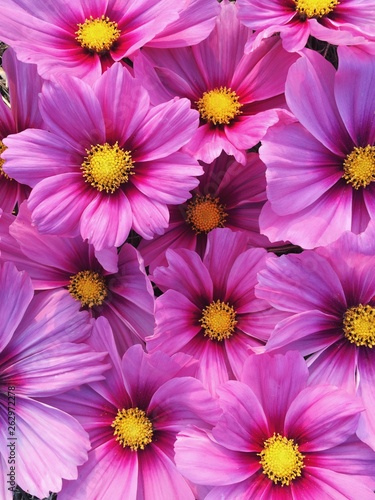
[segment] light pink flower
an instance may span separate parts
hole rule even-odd
[[[154,107],[149,107],[149,95],[121,64],[115,64],[102,75],[93,87],[73,77],[61,77],[58,83],[46,82],[41,99],[41,108],[48,130],[31,130],[8,137],[5,142],[8,149],[4,152],[6,174],[33,187],[28,205],[32,212],[32,218],[40,232],[71,237],[80,235],[98,250],[123,245],[132,228],[145,238],[150,238],[168,225],[168,204],[180,204],[192,195],[188,192],[199,183],[195,176],[202,173],[201,166],[187,154],[178,151],[191,137],[198,125],[198,113],[191,109],[188,99],[176,99]]]
[[[2,56],[2,65],[5,71],[9,88],[10,108],[0,97],[0,155],[4,151],[6,147],[3,143],[3,139],[9,135],[19,132],[28,128],[42,128],[42,120],[38,106],[38,94],[41,90],[42,84],[42,80],[39,76],[35,65],[22,63],[18,61],[13,50],[9,47]],[[4,159],[0,158],[0,209],[11,214],[17,203],[20,204],[29,194],[30,190],[28,186],[19,183],[5,174],[3,169]]]
[[[185,0],[160,0],[156,1],[144,0],[76,0],[70,3],[65,0],[42,1],[38,5],[22,0],[0,0],[0,39],[13,47],[21,60],[36,63],[40,74],[46,78],[61,73],[74,75],[87,81],[94,82],[106,68],[115,62],[130,56],[136,50],[149,41],[170,23],[176,21],[185,5]]]
[[[11,262],[0,263],[0,315],[1,319],[0,334],[0,418],[1,440],[0,450],[2,470],[1,475],[4,479],[9,471],[8,459],[10,450],[7,446],[14,435],[16,460],[17,482],[22,488],[42,498],[49,495],[49,491],[60,491],[63,478],[72,479],[77,478],[77,466],[87,461],[87,452],[90,446],[87,434],[72,416],[49,405],[39,402],[35,398],[57,394],[83,383],[102,379],[102,372],[109,367],[104,361],[105,353],[95,352],[86,342],[92,331],[88,313],[78,311],[78,305],[59,292],[52,296],[42,292],[33,297],[33,289],[30,279],[25,272],[19,272]],[[16,396],[11,409],[9,391]],[[8,409],[14,412],[10,414],[13,424],[9,424]],[[9,430],[15,433],[10,436]]]
[[[268,130],[262,141],[260,157],[266,165],[267,191],[268,202],[264,205],[260,217],[260,229],[272,240],[288,240],[307,249],[331,243],[347,230],[357,234],[365,230],[370,220],[375,218],[375,124],[374,116],[375,102],[375,57],[357,48],[338,47],[339,67],[337,71],[332,65],[316,52],[306,50],[305,55],[290,68],[286,84],[286,98],[289,107],[300,123],[287,117]]]
[[[261,140],[268,127],[277,121],[277,108],[285,107],[284,90],[286,75],[290,65],[296,60],[297,56],[286,52],[282,47],[278,36],[263,42],[259,48],[250,55],[244,55],[244,48],[252,32],[240,24],[236,16],[235,3],[225,0],[220,3],[221,11],[214,28],[209,37],[193,47],[163,50],[144,48],[134,56],[134,70],[150,93],[153,104],[164,102],[176,96],[185,97],[191,100],[192,107],[200,111],[201,125],[189,143],[185,146],[185,150],[206,163],[210,163],[224,151],[242,164],[246,163],[245,150],[253,147]]]
[[[363,409],[360,401],[334,386],[326,385],[307,387],[308,371],[303,357],[294,351],[284,355],[252,355],[245,363],[240,381],[229,381],[218,388],[219,402],[224,412],[212,431],[197,428],[184,430],[178,434],[175,446],[177,468],[188,478],[196,483],[214,486],[204,500],[244,500],[261,498],[273,500],[313,498],[343,500],[373,500],[373,470],[375,463],[375,453],[354,435],[360,413]]]
[[[324,0],[319,2],[308,0],[269,0],[265,2],[261,0],[237,0],[238,16],[243,24],[256,32],[254,39],[245,47],[249,52],[259,45],[262,39],[272,36],[276,33],[280,33],[284,48],[289,51],[298,51],[304,48],[310,36],[334,45],[350,45],[366,43],[367,39],[374,40],[375,26],[375,12],[372,0]]]

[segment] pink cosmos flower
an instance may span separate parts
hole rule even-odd
[[[82,387],[52,400],[77,418],[90,435],[91,447],[88,460],[79,470],[78,481],[65,482],[58,498],[62,500],[86,500],[90,498],[105,500],[120,498],[131,500],[163,500],[167,499],[184,500],[194,500],[195,496],[190,487],[175,467],[173,446],[177,432],[191,424],[204,428],[211,427],[217,420],[220,411],[217,404],[204,389],[199,381],[190,376],[190,360],[180,355],[173,359],[162,353],[146,354],[139,345],[130,347],[121,362],[110,334],[105,327],[104,318],[98,318],[101,323],[100,336],[92,339],[100,350],[105,349],[110,353],[113,365],[105,381]]]
[[[47,404],[36,401],[37,397],[58,394],[84,383],[102,379],[101,373],[110,366],[103,362],[105,353],[94,352],[92,348],[85,343],[92,330],[88,313],[78,311],[78,305],[59,292],[52,296],[42,292],[33,297],[33,289],[30,279],[25,272],[19,272],[11,262],[0,263],[0,315],[1,319],[0,334],[0,427],[1,431],[0,450],[2,470],[0,484],[0,492],[4,492],[9,468],[8,460],[11,449],[8,445],[12,444],[16,457],[16,481],[24,489],[42,498],[49,495],[49,491],[60,491],[62,478],[73,479],[77,478],[77,466],[85,462],[90,445],[87,434],[72,416]],[[10,498],[10,490],[2,498]],[[10,391],[15,400],[8,397]]]
[[[199,183],[195,176],[202,174],[202,168],[188,154],[177,151],[190,139],[198,125],[198,113],[191,109],[188,99],[177,99],[150,108],[148,94],[121,64],[115,64],[102,75],[93,87],[73,77],[61,76],[58,83],[46,82],[41,99],[41,108],[48,130],[29,130],[6,138],[5,143],[8,149],[2,154],[6,161],[4,169],[8,175],[33,187],[29,202],[33,220],[40,232],[73,237],[80,235],[98,250],[123,245],[132,227],[141,237],[150,238],[168,225],[168,204],[180,204],[192,195],[188,192]]]
[[[199,179],[199,186],[192,191],[192,199],[187,203],[177,206],[169,206],[170,216],[170,224],[163,234],[150,240],[142,240],[138,248],[151,272],[159,265],[168,265],[164,254],[168,248],[174,249],[183,248],[197,251],[199,255],[203,257],[206,247],[208,233],[216,227],[227,227],[234,231],[245,231],[251,245],[263,247],[270,245],[269,239],[259,233],[259,226],[258,222],[260,211],[266,199],[265,167],[256,153],[248,153],[246,165],[239,164],[234,158],[223,153],[209,165],[202,163],[205,172]]]
[[[0,20],[0,39],[13,47],[21,61],[37,63],[41,76],[48,78],[59,73],[72,74],[87,81],[94,82],[106,68],[114,62],[130,56],[134,51],[149,41],[170,23],[176,21],[185,5],[185,0],[159,0],[155,2],[148,0],[78,0],[73,1],[59,0],[39,2],[36,9],[35,4],[22,0],[0,0],[0,9],[2,13]]]
[[[266,2],[259,0],[237,0],[238,16],[243,24],[256,32],[254,39],[245,47],[249,51],[258,46],[262,39],[280,33],[284,48],[289,51],[298,51],[304,48],[310,35],[311,36],[334,45],[350,45],[363,43],[370,39],[374,40],[375,26],[375,12],[372,0],[324,0],[318,2],[309,0],[270,0]]]
[[[348,230],[357,234],[363,231],[375,216],[375,124],[374,116],[375,102],[375,61],[374,57],[357,48],[338,47],[339,65],[338,71],[318,53],[307,50],[304,56],[291,67],[286,84],[286,97],[288,105],[300,123],[286,117],[268,131],[262,141],[259,155],[266,165],[267,189],[268,202],[264,205],[260,217],[260,229],[272,240],[288,240],[307,249],[328,244]]]
[[[273,328],[272,311],[265,314],[266,302],[257,299],[254,294],[257,272],[263,267],[267,254],[266,250],[259,248],[248,249],[246,235],[240,232],[234,232],[227,228],[219,228],[209,232],[206,251],[202,260],[195,251],[182,249],[166,251],[168,267],[159,267],[155,269],[151,278],[164,293],[155,301],[155,335],[147,339],[147,348],[150,353],[160,349],[170,355],[181,352],[191,355],[199,361],[196,375],[213,394],[222,382],[239,376],[244,362],[257,346],[263,346]]]
[[[373,410],[374,405],[375,363],[375,275],[375,249],[372,243],[371,254],[365,254],[361,252],[362,243],[356,241],[351,233],[344,235],[329,246],[320,248],[315,251],[306,251],[299,255],[287,255],[267,262],[265,267],[258,275],[259,283],[256,287],[256,296],[265,300],[272,306],[290,315],[277,324],[266,345],[266,351],[286,351],[292,349],[300,351],[304,356],[313,355],[309,360],[312,383],[327,383],[342,387],[352,394],[359,393],[368,412],[361,414],[358,430],[359,437],[375,449],[375,416]],[[372,224],[372,238],[374,233]]]
[[[28,128],[42,128],[42,119],[38,107],[38,94],[41,90],[42,84],[42,80],[38,75],[35,65],[22,63],[17,60],[14,51],[9,47],[4,53],[2,57],[2,65],[6,74],[9,88],[10,108],[0,97],[0,155],[6,148],[2,141],[10,134],[14,134]],[[4,160],[0,156],[0,209],[11,214],[17,203],[21,203],[28,196],[30,191],[29,187],[21,184],[10,178],[3,170]]]
[[[119,252],[114,248],[105,252],[95,252],[93,247],[79,237],[71,238],[40,234],[32,223],[26,204],[22,204],[17,217],[3,215],[0,220],[0,245],[1,259],[13,261],[19,270],[26,270],[31,278],[35,290],[49,290],[51,294],[61,290],[75,300],[94,317],[105,316],[109,321],[115,336],[116,343],[121,355],[131,344],[144,342],[145,337],[153,333],[154,321],[154,294],[149,280],[145,272],[143,261],[139,253],[134,247],[127,243],[122,246]]]
[[[277,113],[276,108],[285,107],[284,90],[286,75],[290,65],[297,59],[296,55],[285,52],[278,37],[267,40],[255,51],[249,55],[244,55],[244,48],[251,33],[247,28],[240,24],[236,16],[235,3],[225,0],[220,3],[221,11],[214,28],[209,37],[193,47],[160,50],[145,48],[134,56],[134,71],[149,91],[153,103],[157,104],[177,96],[189,98],[193,108],[198,109],[201,120],[201,125],[185,149],[195,157],[209,164],[224,150],[228,155],[233,155],[239,163],[246,164],[245,150],[253,147],[261,140],[268,127],[277,121]]]
[[[375,462],[375,453],[354,435],[360,413],[363,408],[358,400],[337,387],[326,385],[307,387],[308,372],[304,359],[297,352],[289,352],[285,356],[253,355],[246,361],[240,381],[228,381],[218,389],[219,401],[224,411],[212,432],[202,429],[189,428],[179,433],[175,445],[177,466],[181,473],[194,482],[214,486],[204,500],[288,499],[301,499],[372,500],[374,482],[371,478]]]

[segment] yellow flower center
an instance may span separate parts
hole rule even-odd
[[[153,434],[153,427],[151,422],[144,411],[139,409],[137,408],[124,409],[118,410],[115,420],[113,421],[111,425],[114,429],[114,435],[116,436],[116,440],[124,447],[128,447],[135,452],[139,449],[143,450],[146,446],[152,442]]]
[[[236,313],[233,307],[226,303],[217,300],[205,307],[202,312],[202,316],[199,321],[204,331],[204,336],[208,336],[212,340],[221,341],[229,338],[233,335],[237,322],[236,317]]]
[[[8,180],[12,180],[3,170],[3,168],[2,168],[5,162],[5,160],[0,157],[0,178],[3,177]],[[0,141],[0,155],[8,148],[2,143],[4,142]]]
[[[90,307],[97,306],[102,304],[107,295],[107,287],[103,276],[96,272],[89,270],[85,270],[77,273],[77,274],[70,277],[70,282],[68,286],[68,291],[75,299],[80,301],[82,306],[86,306]]]
[[[343,164],[344,173],[342,177],[346,180],[347,183],[352,185],[353,188],[358,189],[361,187],[366,187],[375,180],[375,146],[368,145],[365,147],[355,147],[352,152],[348,154]]]
[[[227,216],[223,206],[219,202],[219,198],[213,198],[209,195],[203,196],[197,195],[188,205],[186,213],[186,220],[195,232],[197,234],[210,232],[213,228],[223,227]]]
[[[121,33],[116,22],[112,22],[109,18],[103,15],[99,18],[94,18],[90,15],[90,19],[86,19],[84,23],[78,23],[78,29],[75,33],[76,39],[82,47],[94,52],[102,52],[109,51],[120,36]]]
[[[340,3],[338,0],[295,0],[296,9],[302,18],[320,18],[328,14],[334,10],[336,6]]]
[[[242,113],[240,110],[242,106],[236,93],[229,88],[221,87],[203,93],[203,96],[196,102],[201,118],[214,124],[217,125],[229,124],[236,116]]]
[[[304,455],[301,454],[293,439],[289,439],[279,434],[274,433],[274,435],[265,441],[263,450],[258,454],[261,458],[260,462],[264,474],[276,484],[281,482],[281,486],[288,486],[295,479],[301,476],[302,469],[304,468]]]
[[[87,156],[85,157],[81,167],[85,181],[89,183],[99,191],[104,191],[112,193],[116,191],[120,186],[128,181],[129,176],[134,173],[132,170],[134,166],[130,151],[126,151],[119,147],[117,141],[113,146],[107,143],[100,145],[91,146],[91,150],[86,150]]]
[[[352,343],[353,343],[359,347],[364,346],[371,348],[375,345],[375,309],[369,305],[364,305],[360,304],[356,307],[351,307],[344,313],[343,322],[343,328],[345,337]]]

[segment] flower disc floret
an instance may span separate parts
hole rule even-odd
[[[302,18],[320,18],[327,15],[334,10],[336,6],[340,3],[338,0],[295,0],[296,8],[297,11]]]
[[[196,102],[201,118],[215,125],[220,125],[229,124],[237,116],[242,113],[241,109],[242,105],[239,101],[238,95],[230,88],[224,87],[220,87],[203,93],[202,97]]]
[[[3,177],[7,179],[8,180],[12,180],[3,170],[3,168],[2,168],[5,162],[5,160],[0,157],[0,177]],[[0,141],[0,155],[8,148],[2,143],[4,142]]]
[[[304,456],[300,452],[297,445],[293,440],[274,432],[273,436],[264,441],[264,449],[258,454],[261,458],[260,463],[265,475],[276,484],[281,482],[281,486],[289,486],[292,481],[301,475],[304,464]]]
[[[132,170],[134,165],[130,151],[124,150],[118,146],[118,141],[113,145],[106,143],[92,146],[87,152],[87,156],[85,157],[81,167],[85,181],[89,183],[99,191],[105,191],[108,193],[114,193],[120,186],[128,181],[130,175],[134,173]]]
[[[351,307],[344,313],[343,324],[344,335],[349,341],[359,347],[363,346],[371,348],[375,345],[375,308],[369,305],[364,305],[360,304],[357,306]]]
[[[236,317],[236,313],[233,307],[227,303],[218,300],[214,301],[203,309],[201,318],[199,321],[204,331],[204,336],[208,336],[212,340],[221,341],[229,338],[233,335],[237,322]]]
[[[352,185],[353,188],[358,189],[361,187],[367,187],[371,182],[375,181],[375,146],[368,145],[365,147],[355,147],[352,152],[348,154],[343,164],[344,173],[342,177],[346,180],[347,183]]]
[[[76,39],[82,47],[97,53],[109,51],[120,36],[121,32],[118,28],[117,23],[110,20],[109,18],[103,15],[95,20],[92,16],[83,23],[78,24],[78,29],[75,33],[76,35]]]
[[[114,429],[114,434],[117,440],[124,448],[127,447],[136,452],[139,449],[143,450],[146,446],[152,442],[153,436],[153,427],[151,422],[144,411],[137,407],[135,408],[117,410],[118,412],[115,419],[111,425]]]
[[[223,205],[220,204],[219,198],[214,198],[209,195],[204,196],[198,195],[188,204],[186,215],[186,221],[189,223],[196,234],[207,233],[216,228],[223,227],[227,216]]]
[[[101,305],[108,294],[107,288],[104,277],[98,273],[90,270],[84,270],[70,277],[70,282],[68,288],[69,293],[76,299],[80,301],[82,306],[86,306],[90,307]]]

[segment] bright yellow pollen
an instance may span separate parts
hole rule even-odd
[[[208,336],[212,340],[221,341],[230,338],[233,334],[237,323],[235,309],[227,303],[217,300],[205,307],[202,312],[202,316],[199,321],[204,331],[204,336]]]
[[[78,23],[78,29],[75,33],[76,35],[76,39],[82,47],[94,52],[102,52],[109,51],[120,36],[121,32],[118,28],[118,24],[116,22],[112,22],[109,18],[103,15],[99,18],[94,18],[90,15],[90,19],[86,19],[84,23]]]
[[[214,124],[217,125],[229,124],[236,116],[242,113],[240,110],[242,106],[236,93],[230,89],[221,86],[220,88],[216,88],[207,92],[204,92],[202,97],[196,102],[201,118]]]
[[[189,203],[186,212],[186,220],[195,232],[197,234],[210,232],[213,228],[223,227],[227,216],[223,206],[219,202],[219,198],[212,198],[209,194],[204,196],[198,195]]]
[[[68,288],[69,293],[76,299],[80,301],[82,306],[86,306],[90,307],[97,306],[102,304],[107,295],[107,287],[104,278],[99,273],[89,270],[85,270],[77,273],[77,274],[70,277],[70,282]]]
[[[87,154],[82,164],[81,169],[86,182],[90,184],[99,191],[105,191],[108,193],[113,193],[123,184],[127,182],[129,178],[134,172],[132,171],[134,163],[131,156],[131,152],[121,149],[116,142],[113,146],[107,143],[100,145],[93,145],[90,150],[86,150]]]
[[[296,9],[302,18],[320,18],[328,14],[334,10],[336,6],[340,3],[338,0],[295,0]]]
[[[346,180],[347,183],[352,185],[353,188],[358,189],[361,187],[367,187],[371,182],[375,181],[375,146],[368,145],[365,147],[355,147],[352,152],[348,154],[343,164],[344,173],[342,177]]]
[[[3,170],[3,168],[2,168],[5,162],[5,160],[0,157],[0,178],[3,177],[8,180],[12,180]],[[0,141],[0,155],[8,148],[2,143],[4,142]]]
[[[297,444],[295,444],[293,439],[289,439],[278,434],[274,433],[273,436],[265,441],[263,450],[258,454],[261,458],[260,463],[263,469],[263,473],[276,484],[281,482],[281,486],[288,486],[295,479],[301,476],[302,469],[304,468],[304,456],[300,452]]]
[[[116,436],[116,440],[124,447],[128,447],[135,452],[139,449],[143,450],[146,446],[152,442],[153,434],[153,427],[151,422],[144,411],[139,409],[137,408],[123,409],[119,410],[114,421],[113,421],[111,425],[114,429],[114,435]]]
[[[359,347],[363,346],[371,348],[375,345],[375,310],[372,306],[359,304],[357,307],[351,307],[344,313],[343,322],[343,328],[345,337],[352,343],[353,343]]]

